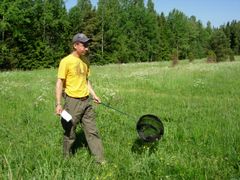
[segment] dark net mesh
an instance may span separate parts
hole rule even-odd
[[[150,142],[158,140],[163,136],[164,132],[164,128],[162,123],[158,117],[153,115],[143,115],[139,120],[137,124],[137,130],[140,137],[142,140]]]

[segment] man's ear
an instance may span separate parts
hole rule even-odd
[[[76,49],[77,43],[74,43],[73,46],[74,51]]]

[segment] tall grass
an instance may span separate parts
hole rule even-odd
[[[203,60],[197,60],[189,64],[186,60],[174,67],[168,62],[129,64],[98,66],[92,66],[92,73],[91,80],[95,90],[104,102],[120,110],[133,115],[136,119],[127,117],[101,105],[95,105],[97,116],[97,123],[104,143],[105,153],[108,164],[102,167],[95,164],[84,142],[81,129],[77,128],[78,138],[76,146],[77,150],[74,156],[66,161],[62,156],[62,129],[58,117],[54,115],[56,69],[28,71],[0,72],[0,138],[0,179],[148,179],[240,179],[240,109],[240,80],[240,60],[238,56],[237,61],[214,64],[208,64]],[[145,114],[155,114],[163,121],[165,128],[165,134],[161,141],[150,144],[140,142],[135,129],[138,118]]]

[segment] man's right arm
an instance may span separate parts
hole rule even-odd
[[[63,89],[64,79],[59,79],[58,77],[56,84],[56,114],[60,115],[63,109],[62,108],[61,102],[62,94]]]

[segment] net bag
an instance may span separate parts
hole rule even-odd
[[[164,128],[163,124],[160,119],[156,116],[154,115],[148,114],[140,117],[139,121],[137,123],[137,130],[139,137],[143,140],[147,142],[151,142],[155,141],[160,140],[164,133]]]

